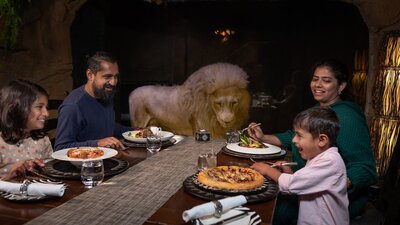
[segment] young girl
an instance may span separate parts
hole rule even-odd
[[[293,123],[295,135],[292,141],[299,150],[301,157],[307,161],[305,167],[293,173],[290,167],[282,166],[282,161],[274,164],[281,168],[284,173],[265,164],[261,163],[255,163],[252,168],[278,182],[281,193],[298,195],[299,201],[299,207],[298,224],[329,225],[342,225],[349,224],[349,220],[347,190],[347,178],[345,165],[339,153],[337,147],[333,147],[339,130],[339,124],[338,119],[335,113],[331,108],[325,107],[315,107],[302,112],[296,116]]]
[[[49,139],[42,130],[49,115],[47,110],[48,98],[48,93],[40,86],[25,80],[17,80],[11,82],[0,90],[0,177],[7,179],[22,175],[36,167],[44,167],[43,159],[50,158],[53,150]]]

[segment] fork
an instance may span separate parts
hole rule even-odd
[[[274,163],[273,162],[263,161],[262,163],[268,164],[269,165],[273,165]],[[256,161],[252,158],[248,158],[254,163],[258,162]]]
[[[249,129],[250,127],[246,127],[246,128],[243,129],[238,131],[241,135],[244,131],[245,131]],[[258,123],[252,126],[251,127],[252,128],[256,127],[261,125],[261,123]]]
[[[279,166],[295,166],[299,164],[296,162],[287,162],[285,163],[281,163]],[[271,167],[273,168],[278,166],[279,165],[272,165]]]
[[[281,163],[279,166],[295,166],[299,164],[296,162],[287,162],[285,163]],[[272,165],[275,163],[271,162],[265,161],[263,162],[261,162],[269,165],[271,165],[272,168],[276,167],[279,165]],[[256,161],[254,159],[250,158],[251,161],[255,163]]]

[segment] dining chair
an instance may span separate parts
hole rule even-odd
[[[49,118],[46,122],[44,129],[44,130],[47,134],[49,136],[53,149],[54,147],[55,138],[56,134],[56,131],[58,119],[58,107],[62,104],[63,100],[57,99],[49,99],[48,102]]]

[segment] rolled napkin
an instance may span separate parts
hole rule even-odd
[[[62,184],[56,184],[34,183],[30,183],[27,187],[27,195],[44,196],[59,196],[59,197],[63,196],[65,190],[65,186]],[[3,181],[0,180],[0,191],[1,191],[14,194],[20,194],[21,187],[22,183],[15,183],[11,182]]]
[[[209,203],[202,204],[194,207],[190,209],[183,212],[182,217],[185,222],[205,216],[211,215],[215,213],[215,203],[211,202],[207,202]],[[230,197],[219,200],[217,200],[221,203],[223,212],[235,207],[248,203],[244,195],[238,195],[238,196]]]

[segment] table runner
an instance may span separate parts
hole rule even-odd
[[[221,139],[215,139],[209,142],[196,142],[193,137],[186,137],[182,142],[163,150],[138,164],[133,166],[123,173],[110,179],[104,184],[87,191],[63,204],[30,221],[25,224],[91,224],[95,225],[102,224],[142,224],[162,206],[182,185],[185,178],[195,173],[197,169],[197,158],[200,151],[208,150],[218,152],[225,144],[225,140]]]

